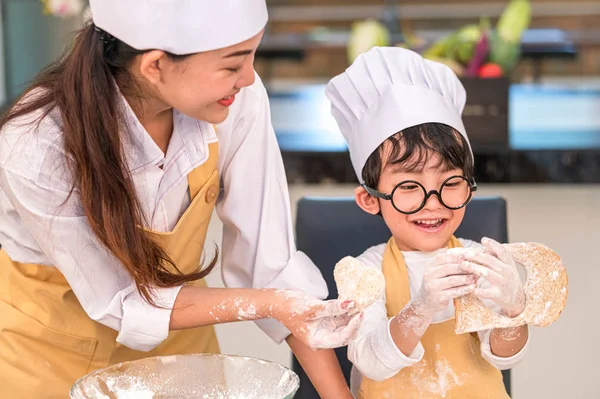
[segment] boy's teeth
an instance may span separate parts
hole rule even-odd
[[[442,220],[443,219],[440,219],[436,220],[424,220],[416,221],[416,223],[421,224],[433,225],[436,224],[440,223]]]

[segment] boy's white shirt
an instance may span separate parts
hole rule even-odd
[[[351,383],[352,392],[356,395],[358,391],[363,375],[373,380],[381,381],[392,377],[405,367],[411,366],[422,359],[425,350],[420,342],[410,356],[404,355],[395,344],[391,336],[387,314],[385,298],[382,298],[364,310],[364,318],[355,339],[351,341],[348,347],[348,357],[354,366],[352,370]],[[428,253],[420,252],[403,252],[408,271],[411,298],[417,294],[423,281],[425,266],[429,260],[446,250],[442,249]],[[529,345],[529,338],[521,351],[511,357],[505,358],[493,355],[490,346],[490,338],[491,330],[477,332],[481,342],[481,351],[482,357],[495,367],[501,370],[512,368],[523,360]],[[357,258],[366,266],[381,270],[386,244],[381,244],[370,248]],[[450,301],[448,307],[434,316],[433,323],[441,323],[454,317],[454,303]],[[469,240],[459,239],[464,248],[473,248],[482,247],[479,243]]]

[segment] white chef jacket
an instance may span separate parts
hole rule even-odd
[[[413,365],[421,360],[424,354],[424,349],[420,341],[410,356],[404,355],[395,344],[390,331],[385,298],[381,298],[364,310],[364,317],[355,339],[351,341],[348,347],[348,358],[354,365],[351,376],[351,390],[357,395],[363,375],[373,380],[381,381],[392,377],[405,367]],[[402,251],[407,266],[411,298],[418,294],[422,284],[426,265],[434,257],[444,252],[445,248],[432,252]],[[529,338],[522,350],[511,357],[498,357],[491,352],[490,341],[491,330],[477,332],[481,343],[481,354],[483,358],[495,367],[501,370],[512,368],[523,360],[529,345]],[[382,244],[370,248],[357,258],[366,266],[382,271],[383,255],[387,244]],[[436,314],[432,323],[441,323],[454,317],[455,311],[453,301],[449,301],[447,308]],[[481,244],[469,240],[459,239],[464,248],[481,247]],[[493,304],[486,300],[488,307],[498,310]]]
[[[224,225],[222,248],[222,277],[227,287],[278,288],[296,288],[323,299],[328,295],[326,284],[320,272],[307,256],[297,251],[294,243],[288,189],[281,156],[271,122],[267,93],[258,75],[254,84],[240,91],[227,119],[217,127],[217,135],[211,125],[174,111],[174,130],[166,154],[154,143],[122,96],[118,99],[126,109],[125,118],[132,133],[123,139],[126,161],[150,228],[162,232],[171,231],[190,203],[187,174],[207,160],[209,143],[219,141],[219,170],[222,181],[222,191],[215,208]],[[161,343],[168,336],[171,308],[181,287],[156,289],[158,308],[147,304],[137,290],[132,278],[115,257],[99,243],[87,222],[76,190],[64,205],[72,184],[65,160],[60,115],[55,109],[38,126],[19,123],[41,116],[39,112],[5,126],[0,135],[0,243],[13,261],[46,265],[58,268],[66,278],[86,312],[93,319],[118,331],[118,342],[137,350],[149,350]],[[281,342],[290,332],[275,320],[267,319],[256,322],[274,341]]]

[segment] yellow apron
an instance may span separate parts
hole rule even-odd
[[[365,377],[360,387],[358,399],[378,399],[385,398],[402,399],[406,398],[431,399],[436,398],[455,399],[482,398],[497,399],[509,399],[504,386],[501,372],[482,358],[480,351],[480,342],[476,333],[457,335],[454,331],[455,322],[454,318],[447,321],[430,325],[421,340],[425,352],[422,360],[410,367],[406,367],[394,376],[382,382],[376,382]],[[386,306],[389,319],[398,314],[410,300],[410,291],[407,267],[403,256],[392,237],[385,250],[383,260],[383,271],[386,281]],[[460,241],[452,236],[448,248],[461,247]]]
[[[12,261],[4,250],[0,250],[0,398],[31,399],[46,398],[68,398],[70,388],[77,379],[94,370],[116,363],[152,356],[188,353],[218,353],[219,347],[213,326],[170,332],[166,340],[150,352],[139,352],[116,343],[117,332],[89,318],[85,312],[62,274],[56,268],[33,264],[25,264]],[[218,153],[218,143],[209,144],[209,160],[188,174],[191,203],[172,231],[167,233],[147,231],[153,238],[161,244],[183,272],[190,272],[196,270],[201,261],[208,226],[220,188],[219,174],[217,169]],[[192,284],[198,286],[207,286],[203,279]]]

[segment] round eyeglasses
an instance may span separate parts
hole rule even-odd
[[[412,180],[402,181],[394,187],[390,194],[385,194],[378,191],[363,184],[363,186],[369,194],[381,199],[390,200],[397,211],[404,214],[413,214],[418,212],[425,206],[427,201],[431,195],[436,195],[442,205],[449,209],[454,210],[460,209],[467,205],[471,199],[473,194],[477,190],[477,186],[474,180],[470,180],[463,176],[451,176],[444,181],[439,190],[432,190],[428,192],[421,183]]]

